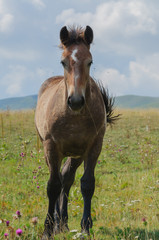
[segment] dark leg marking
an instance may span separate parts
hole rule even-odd
[[[80,165],[82,162],[82,160],[80,159],[68,158],[63,167],[61,176],[62,178],[62,190],[59,198],[56,204],[56,213],[55,217],[56,221],[56,232],[64,231],[68,230],[68,212],[67,208],[68,204],[68,198],[70,189],[73,183],[75,178],[75,174],[77,169]]]
[[[57,152],[56,146],[51,139],[47,140],[48,141],[43,142],[45,155],[46,160],[49,167],[50,173],[50,178],[48,182],[47,189],[47,193],[49,201],[48,211],[45,222],[45,229],[43,234],[42,239],[51,239],[51,237],[54,233],[54,224],[55,226],[54,213],[55,205],[59,195],[60,195],[61,190],[62,186],[60,175],[60,167],[61,161],[58,155],[58,150]]]

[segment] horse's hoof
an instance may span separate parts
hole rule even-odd
[[[80,240],[88,239],[89,234],[88,231],[86,231],[82,229],[81,234],[79,237]]]
[[[56,235],[62,232],[64,233],[69,232],[69,229],[67,224],[65,224],[61,226],[57,225],[55,225],[54,230],[54,234]]]
[[[45,231],[44,232],[42,236],[41,240],[50,240],[54,239],[53,236],[52,236]]]
[[[45,234],[43,234],[41,240],[49,240],[51,238],[49,237]]]

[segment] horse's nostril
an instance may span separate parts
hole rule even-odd
[[[70,107],[71,103],[71,97],[69,95],[68,100],[67,102]]]
[[[85,100],[83,96],[70,96],[69,95],[68,100],[67,102],[69,107],[74,111],[78,111],[79,110],[84,106]]]

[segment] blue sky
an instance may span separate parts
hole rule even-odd
[[[131,94],[151,96],[159,96],[159,1],[153,0],[82,0],[78,1],[74,0],[61,0],[57,1],[43,0],[0,0],[0,99],[4,98],[22,96],[37,94],[41,84],[46,79],[54,75],[59,75],[63,74],[63,69],[60,63],[61,51],[58,47],[59,43],[59,32],[62,26],[76,24],[83,26],[90,25],[94,32],[94,40],[91,49],[93,56],[93,64],[91,70],[91,75],[97,79],[102,81],[104,85],[109,87],[111,93],[116,96],[120,95]]]

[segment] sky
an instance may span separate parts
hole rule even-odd
[[[153,0],[68,0],[60,0],[56,1],[44,0],[0,0],[0,99],[12,97],[17,97],[37,94],[43,81],[52,76],[63,74],[63,69],[60,63],[62,50],[59,47],[60,42],[59,35],[60,30],[63,26],[67,26],[75,24],[84,27],[88,25],[93,29],[94,35],[93,43],[91,46],[91,52],[93,56],[93,64],[91,68],[91,76],[103,82],[104,86],[108,88],[110,93],[115,96],[133,94],[138,95],[159,97],[159,1]]]

